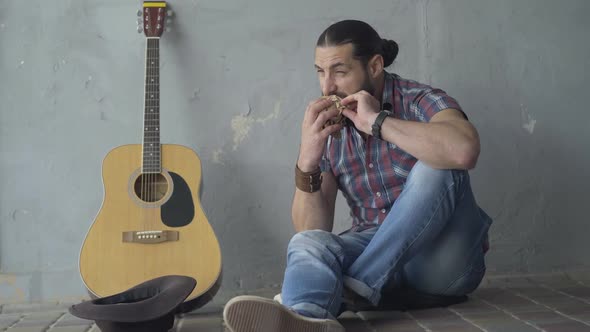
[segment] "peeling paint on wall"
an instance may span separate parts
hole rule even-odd
[[[91,75],[90,75],[85,82],[85,88],[87,89],[89,86],[92,80],[93,79]]]
[[[231,120],[231,124],[232,130],[234,134],[234,139],[233,137],[234,145],[233,150],[235,151],[240,143],[247,137],[255,120],[255,119],[249,117],[241,114],[236,116]]]
[[[188,99],[191,101],[199,101],[200,99],[200,88],[198,88],[194,90],[192,96]]]
[[[536,122],[536,120],[532,118],[528,111],[528,108],[522,104],[521,105],[521,110],[522,128],[526,130],[529,134],[533,134]]]
[[[29,219],[31,215],[31,211],[30,211],[26,209],[16,209],[12,211],[11,215],[11,219],[14,221],[23,221],[23,219],[27,221],[29,221]]]
[[[224,163],[222,160],[222,156],[224,153],[224,151],[220,148],[214,151],[213,152],[212,161],[217,164],[224,165]]]
[[[231,120],[231,124],[232,130],[234,133],[233,143],[234,141],[233,151],[237,150],[238,146],[247,138],[254,123],[259,123],[265,126],[265,123],[278,117],[281,110],[281,99],[275,103],[274,111],[263,118],[254,118],[249,116],[250,112],[245,114],[241,114],[236,116]]]
[[[420,23],[421,42],[420,44],[422,48],[421,50],[422,56],[419,57],[421,63],[419,67],[421,71],[421,75],[427,83],[432,83],[432,70],[430,70],[431,66],[432,59],[431,40],[431,35],[429,25],[429,14],[430,0],[422,0],[417,3],[418,9],[417,13],[418,17],[417,18]]]
[[[58,72],[61,67],[62,66],[67,64],[67,61],[65,59],[61,59],[63,60],[57,62],[57,63],[54,64],[53,69],[54,72]]]

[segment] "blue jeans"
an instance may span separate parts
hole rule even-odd
[[[472,192],[467,171],[434,169],[418,161],[410,172],[403,190],[382,224],[361,232],[348,231],[339,235],[319,230],[302,231],[293,237],[288,246],[287,263],[281,295],[283,304],[304,315],[319,318],[335,318],[339,314],[343,287],[349,288],[375,305],[379,303],[382,290],[387,287],[409,287],[425,293],[443,295],[466,295],[478,287],[485,273],[484,253],[482,244],[493,221],[477,204]]]

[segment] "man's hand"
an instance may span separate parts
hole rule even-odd
[[[334,108],[324,112],[333,102],[325,98],[320,98],[310,103],[307,108],[304,117],[302,125],[302,133],[300,151],[297,166],[304,172],[308,172],[313,170],[319,166],[328,136],[342,128],[342,124],[334,124],[323,128],[324,124],[330,119],[338,115],[339,111]]]
[[[347,107],[343,112],[343,115],[350,119],[354,124],[356,128],[369,135],[372,135],[372,126],[376,119],[380,110],[380,102],[366,91],[363,90],[348,96],[341,101],[341,104]]]

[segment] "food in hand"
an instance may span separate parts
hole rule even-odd
[[[326,111],[335,108],[339,111],[338,115],[330,119],[324,124],[323,128],[324,128],[330,125],[338,124],[342,124],[345,122],[346,118],[342,113],[346,106],[342,105],[341,102],[342,99],[336,95],[331,95],[327,96],[323,96],[322,98],[326,98],[332,101],[334,103],[326,109]],[[340,131],[338,131],[334,133],[333,132],[332,137],[340,139]]]

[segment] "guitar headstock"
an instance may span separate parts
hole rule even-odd
[[[168,9],[165,1],[143,1],[143,9],[138,11],[138,15],[139,17],[137,21],[138,25],[138,33],[143,32],[146,37],[161,37],[164,31],[164,27],[166,27],[166,31],[170,31],[169,26],[171,22],[172,11]]]

